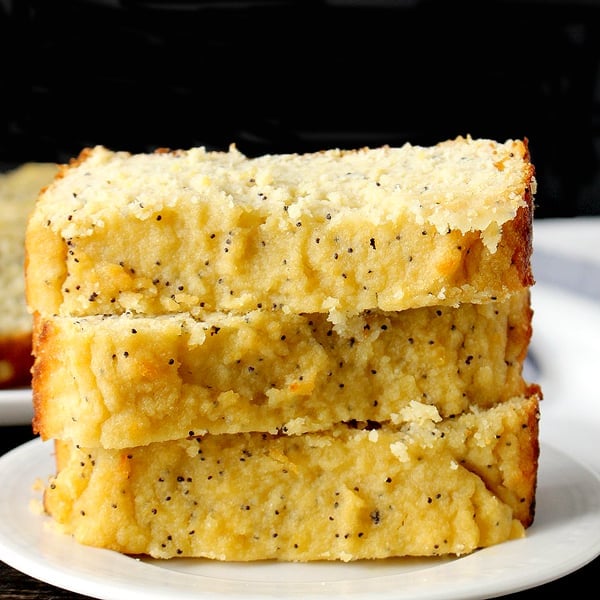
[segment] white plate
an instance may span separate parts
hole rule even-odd
[[[100,599],[161,600],[169,596],[182,600],[279,598],[283,599],[328,600],[332,597],[383,599],[424,599],[465,600],[514,593],[558,578],[589,562],[600,553],[600,477],[549,443],[542,443],[536,518],[525,539],[503,543],[457,559],[397,559],[351,563],[222,563],[199,559],[173,559],[168,561],[136,559],[114,552],[79,545],[71,538],[56,532],[48,518],[37,511],[41,505],[41,493],[34,483],[38,478],[44,480],[53,470],[52,443],[32,440],[0,458],[0,558],[18,570],[54,585]]]
[[[32,399],[32,392],[30,388],[15,389],[0,390],[0,426],[5,425],[23,425],[30,424],[33,416]]]

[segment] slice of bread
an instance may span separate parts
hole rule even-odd
[[[24,164],[9,171],[0,173],[0,379],[0,388],[28,387],[31,383],[32,351],[32,320],[25,301],[24,251],[27,219],[32,211],[41,188],[50,183],[58,171],[57,165],[50,163],[31,163]]]
[[[58,475],[52,479],[44,495],[45,508],[63,530],[81,543],[132,554],[166,558],[191,556],[230,561],[273,559],[292,561],[373,559],[397,556],[461,555],[521,536],[533,520],[538,455],[538,398],[535,393],[528,398],[516,398],[486,410],[475,409],[456,418],[441,419],[434,407],[414,402],[403,410],[395,423],[351,427],[342,424],[326,432],[286,436],[259,433],[211,435],[121,450],[85,449],[59,440],[57,448]]]
[[[42,313],[76,316],[131,312],[147,316],[186,311],[198,318],[205,310],[243,313],[258,308],[276,308],[296,314],[307,313],[355,314],[374,309],[393,311],[443,304],[478,303],[501,299],[534,282],[530,268],[532,204],[536,183],[526,140],[503,142],[459,137],[431,147],[409,145],[347,151],[333,150],[301,155],[268,155],[249,159],[232,147],[228,152],[206,152],[203,148],[133,155],[100,147],[86,149],[42,195],[27,229],[27,295],[31,308]]]
[[[242,316],[213,313],[206,321],[196,321],[188,315],[88,317],[37,317],[35,325],[34,428],[44,439],[59,438],[90,447],[121,448],[186,437],[189,432],[231,433],[254,431],[297,433],[329,428],[337,422],[353,420],[387,420],[413,400],[435,405],[443,417],[459,414],[475,406],[487,407],[524,392],[527,386],[522,377],[522,366],[531,337],[531,313],[528,288],[502,302],[410,309],[399,312],[373,311],[348,319],[343,329],[332,325],[324,314],[294,315],[276,311],[254,310]]]

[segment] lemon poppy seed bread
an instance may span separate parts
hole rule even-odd
[[[532,200],[536,182],[526,141],[497,142],[460,137],[431,147],[405,146],[247,158],[233,147],[227,152],[207,152],[203,148],[148,154],[117,153],[100,146],[83,151],[41,196],[28,229],[27,251],[30,263],[27,290],[29,306],[42,313],[78,316],[127,312],[150,315],[187,311],[198,317],[205,310],[243,313],[258,308],[276,308],[297,314],[321,312],[351,314],[373,309],[390,311],[442,304],[478,303],[506,297],[534,282],[530,268]]]
[[[259,433],[211,435],[119,450],[78,448],[64,441],[57,444],[58,475],[48,485],[44,505],[62,530],[84,544],[161,558],[190,556],[232,561],[275,559],[291,561],[376,559],[397,556],[465,555],[476,549],[523,537],[533,518],[538,454],[538,398],[534,390],[529,397],[516,398],[489,409],[472,411],[455,418],[441,419],[435,408],[414,402],[398,414],[396,421],[373,428],[340,424],[327,431],[288,436]]]
[[[227,152],[210,152],[203,148],[135,154],[98,147],[84,149],[39,196],[26,231],[26,296],[33,319],[33,428],[44,439],[56,442],[56,471],[44,491],[44,507],[59,529],[81,543],[135,555],[200,557],[226,561],[281,560],[294,561],[371,559],[404,556],[457,556],[524,536],[535,515],[541,387],[524,379],[523,368],[531,337],[533,309],[530,304],[533,200],[537,185],[526,139],[500,142],[466,136],[425,147],[411,145],[247,157],[232,145]]]
[[[373,311],[348,318],[342,330],[328,322],[326,314],[298,315],[256,309],[244,315],[211,314],[205,321],[196,321],[188,315],[36,318],[34,379],[35,429],[45,438],[69,439],[88,447],[121,448],[180,438],[189,432],[230,433],[253,431],[296,433],[326,429],[341,421],[358,420],[386,421],[412,400],[434,405],[443,417],[459,414],[474,406],[488,407],[524,392],[527,386],[521,374],[531,335],[531,311],[527,288],[501,303],[471,304],[454,307],[427,307],[396,312]]]

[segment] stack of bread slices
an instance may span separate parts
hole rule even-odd
[[[461,555],[525,535],[534,518],[538,456],[539,386],[524,379],[523,368],[532,332],[530,297],[533,201],[536,182],[526,140],[493,141],[466,136],[425,147],[410,145],[247,158],[233,146],[223,153],[202,148],[134,154],[97,147],[85,149],[40,196],[27,228],[27,299],[34,318],[34,429],[45,440],[55,440],[57,470],[44,491],[44,508],[57,524],[83,544],[160,558],[183,556],[235,561],[271,559],[291,561],[378,559],[395,556]]]

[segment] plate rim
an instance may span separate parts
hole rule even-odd
[[[31,424],[33,416],[33,404],[32,391],[31,387],[26,387],[22,388],[16,388],[0,389],[0,426],[27,425]]]

